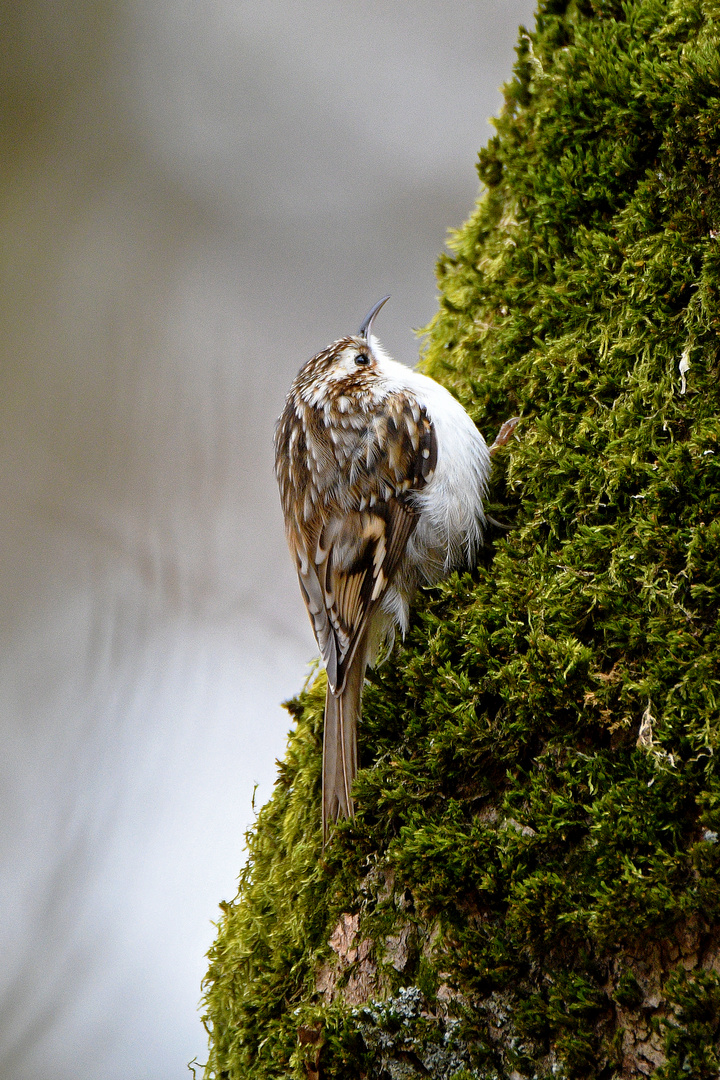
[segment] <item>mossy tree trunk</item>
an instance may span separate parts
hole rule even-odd
[[[477,570],[424,594],[408,638],[366,688],[355,823],[341,826],[324,857],[321,852],[319,786],[323,677],[290,705],[295,724],[273,798],[258,816],[237,900],[225,908],[206,985],[211,1045],[208,1078],[588,1077],[717,1078],[720,1067],[720,786],[716,757],[720,722],[720,0],[546,0],[532,34],[521,30],[517,63],[494,139],[479,155],[482,199],[439,263],[440,310],[429,331],[425,368],[456,391],[490,441],[506,417],[523,416],[516,438],[496,456],[490,513],[502,521]]]

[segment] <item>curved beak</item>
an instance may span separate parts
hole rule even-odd
[[[375,317],[386,302],[390,297],[388,294],[376,303],[374,305],[367,314],[362,322],[357,336],[368,340],[372,332],[372,327]]]

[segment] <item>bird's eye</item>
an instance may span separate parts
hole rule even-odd
[[[368,355],[361,353],[355,356],[355,363],[358,365],[367,365],[370,363],[370,359]]]

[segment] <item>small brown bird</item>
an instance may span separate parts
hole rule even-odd
[[[372,332],[373,322],[387,295],[370,309],[357,334],[340,339],[307,361],[293,382],[275,433],[276,469],[290,550],[327,674],[323,751],[322,821],[325,840],[329,823],[354,814],[351,786],[357,770],[357,729],[365,671],[387,639],[391,646],[396,628],[407,631],[410,602],[420,582],[435,583],[455,568],[473,564],[485,526],[483,502],[490,465],[489,449],[465,410],[447,390],[428,377],[390,359]]]

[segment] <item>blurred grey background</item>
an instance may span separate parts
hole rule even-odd
[[[0,708],[1,768],[0,1075],[5,1080],[163,1080],[187,1076],[186,1062],[204,1058],[206,1039],[196,1011],[219,899],[233,897],[253,808],[268,799],[290,721],[279,705],[301,686],[316,650],[285,547],[271,463],[272,431],[291,377],[310,353],[356,328],[370,303],[390,292],[378,329],[389,352],[413,365],[418,347],[410,328],[425,324],[435,311],[434,263],[450,227],[467,218],[478,190],[474,162],[511,70],[518,24],[531,21],[531,0],[361,0],[206,0],[29,0],[4,4],[0,26],[1,287],[0,452]]]

